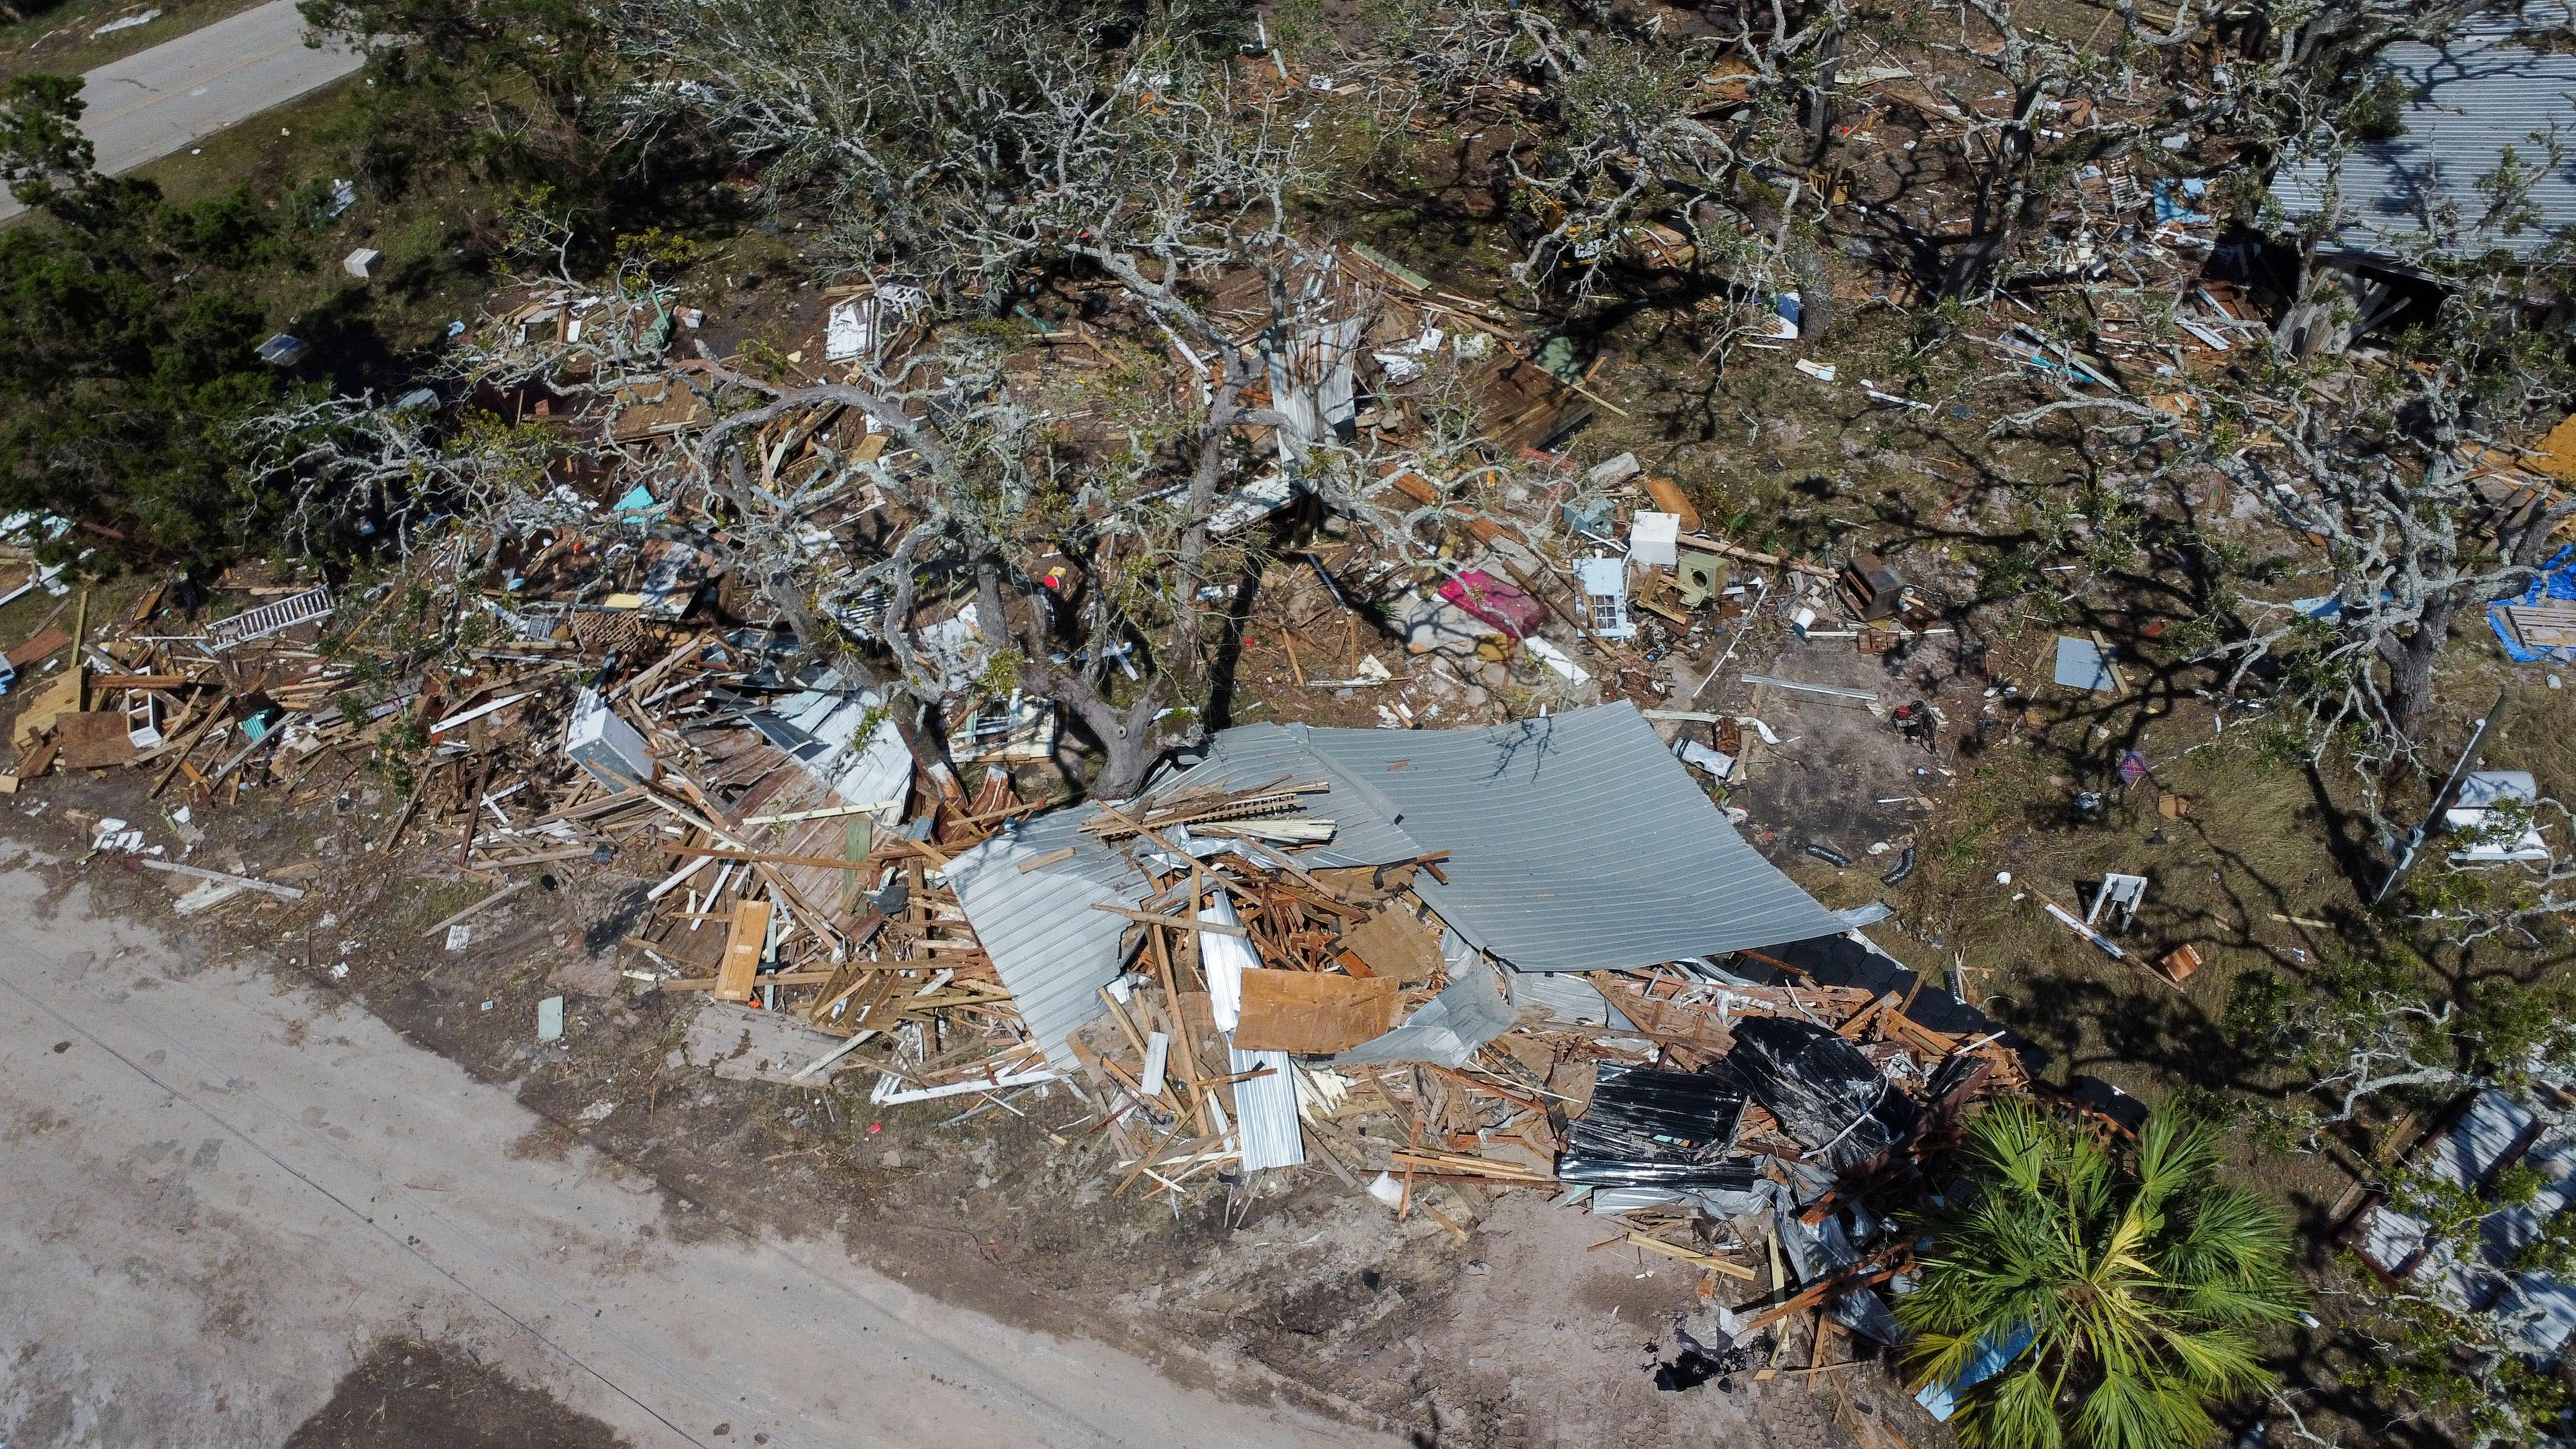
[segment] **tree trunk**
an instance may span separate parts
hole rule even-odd
[[[1838,28],[1819,47],[1821,65],[1814,84],[1807,88],[1805,97],[1808,106],[1809,142],[1808,166],[1813,167],[1822,164],[1832,144],[1831,126],[1836,113],[1833,97],[1844,39]]]
[[[1103,749],[1103,767],[1089,789],[1094,796],[1115,799],[1131,798],[1141,787],[1158,754],[1155,726],[1169,676],[1158,676],[1147,683],[1136,699],[1123,709],[1109,703],[1092,681],[1041,660],[1022,663],[1022,678],[1078,716]]]
[[[1971,238],[1954,255],[1942,288],[1946,296],[1962,297],[1988,274],[1997,258],[2013,244],[2029,204],[2026,183],[2035,148],[2033,110],[2046,91],[2042,83],[2026,83],[2018,88],[2012,121],[1998,132],[1995,158],[1980,180],[1973,208]]]
[[[1124,713],[1116,730],[1103,736],[1105,763],[1095,783],[1095,793],[1103,797],[1122,800],[1130,798],[1140,791],[1158,753],[1152,746],[1154,704],[1145,703]]]
[[[1001,586],[1002,564],[989,558],[978,566],[979,611],[991,618],[987,636],[999,647],[1016,647],[1022,656],[1018,671],[1022,684],[1075,714],[1103,748],[1103,768],[1091,788],[1093,794],[1108,798],[1128,798],[1140,789],[1158,754],[1155,727],[1171,676],[1168,671],[1154,675],[1124,709],[1110,703],[1099,681],[1086,672],[1058,667],[1049,657],[1041,606],[1030,613],[1030,626],[1025,633],[1013,630]],[[1093,640],[1093,670],[1104,668],[1100,649],[1108,640]]]
[[[2459,606],[2449,601],[2428,601],[2414,630],[2407,636],[2382,638],[2379,650],[2388,667],[2387,693],[2392,724],[2403,745],[2410,746],[2417,740],[2434,697],[2435,668]]]

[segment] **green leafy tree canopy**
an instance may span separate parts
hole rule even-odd
[[[280,378],[252,355],[265,332],[263,309],[248,296],[242,277],[272,253],[278,239],[263,212],[243,191],[183,208],[170,206],[150,182],[99,175],[78,122],[82,107],[75,78],[35,75],[16,78],[0,96],[0,180],[38,215],[0,231],[0,364],[0,510],[34,509],[66,516],[128,549],[196,562],[223,557],[240,546],[249,502],[237,491],[232,424],[275,398]]]

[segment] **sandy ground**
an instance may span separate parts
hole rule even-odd
[[[0,876],[0,1286],[0,1434],[15,1449],[124,1444],[278,1445],[329,1400],[337,1383],[392,1334],[451,1344],[611,1426],[632,1444],[1291,1445],[1372,1443],[1352,1427],[1224,1401],[1099,1344],[1051,1339],[941,1303],[855,1265],[834,1245],[677,1228],[651,1186],[583,1147],[558,1155],[513,1149],[545,1124],[502,1088],[484,1084],[355,1008],[340,1008],[252,969],[194,963],[151,930],[90,915],[83,889],[51,897],[42,875],[25,867]]]

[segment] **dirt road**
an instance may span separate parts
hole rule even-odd
[[[51,897],[42,875],[22,867],[0,875],[0,1303],[0,1438],[15,1449],[134,1444],[279,1445],[376,1344],[399,1334],[450,1344],[612,1427],[635,1445],[1350,1445],[1371,1436],[1285,1410],[1231,1404],[1097,1344],[1056,1340],[956,1309],[853,1265],[833,1243],[752,1238],[693,1218],[586,1148],[531,1150],[546,1126],[502,1088],[479,1082],[355,1008],[337,1009],[253,971],[200,965],[154,931],[89,917],[81,889]]]
[[[82,129],[95,145],[95,166],[105,174],[121,174],[357,72],[364,58],[343,39],[315,48],[304,44],[305,25],[294,0],[270,0],[178,38],[104,65],[84,75]],[[0,221],[25,209],[0,189]]]

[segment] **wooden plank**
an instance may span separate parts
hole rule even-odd
[[[71,644],[71,636],[58,627],[46,627],[14,649],[8,651],[7,658],[13,669],[23,671]]]
[[[1518,1164],[1422,1149],[1400,1149],[1389,1154],[1392,1160],[1410,1169],[1417,1168],[1447,1176],[1481,1178],[1514,1182],[1553,1183],[1557,1181],[1553,1176]]]
[[[424,937],[433,939],[442,935],[448,928],[524,891],[534,881],[524,880],[506,886],[477,902],[435,923],[422,933]]]
[[[780,972],[756,978],[756,984],[786,986],[824,985],[838,973],[831,970],[810,971]],[[655,989],[666,992],[714,991],[720,983],[721,977],[698,977],[662,980]]]
[[[818,867],[839,871],[846,871],[865,864],[841,858],[779,854],[709,846],[682,846],[665,844],[663,853],[670,856],[689,856],[701,861],[747,861],[756,865]],[[909,846],[919,843],[905,842]]]
[[[1280,1050],[1304,1054],[1324,1054],[1347,1050],[1381,1035],[1393,1026],[1401,995],[1400,983],[1389,977],[1358,979],[1334,974],[1274,969],[1243,971],[1240,1019],[1233,1042],[1242,1050]]]
[[[714,990],[717,1000],[747,1003],[752,997],[757,969],[765,948],[772,907],[767,901],[738,901]]]
[[[1755,1271],[1730,1261],[1657,1239],[1642,1233],[1631,1232],[1620,1238],[1594,1248],[1622,1243],[1726,1274],[1748,1283],[1757,1280]]]
[[[1148,924],[1161,925],[1198,932],[1248,939],[1250,932],[1239,926],[1228,926],[1218,922],[1196,920],[1186,917],[1160,914],[1095,902],[1092,909]]]

